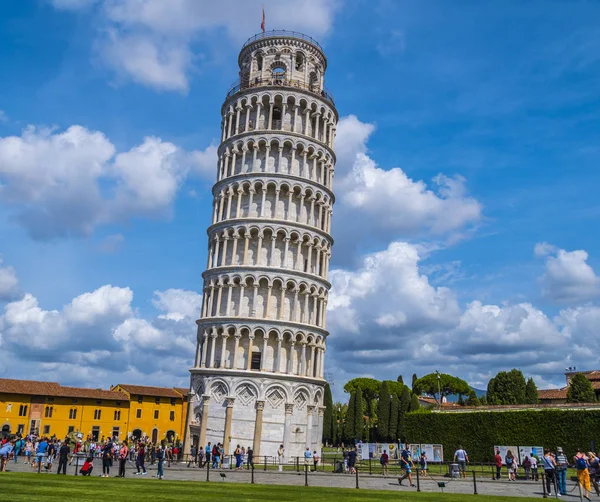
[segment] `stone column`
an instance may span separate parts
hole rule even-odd
[[[307,422],[306,443],[306,447],[310,448],[311,452],[313,450],[312,443],[313,414],[314,415],[315,406],[311,405],[307,405]]]
[[[261,362],[260,369],[261,371],[265,371],[265,368],[267,349],[269,337],[267,330],[263,334],[263,346],[261,358]]]
[[[211,343],[211,348],[210,357],[209,368],[214,368],[214,362],[215,350],[217,335],[216,331],[214,331],[211,335],[212,340]]]
[[[231,430],[232,415],[235,398],[233,397],[226,397],[226,411],[224,432],[223,447],[223,455],[227,457],[230,453]]]
[[[253,446],[254,458],[258,460],[260,453],[260,445],[262,433],[263,414],[265,401],[256,401],[256,413],[254,434],[253,441]]]
[[[248,355],[246,367],[245,370],[250,370],[251,368],[252,353],[254,336],[255,335],[251,334],[249,336]]]
[[[239,340],[240,342],[241,335],[236,333],[235,336],[234,348],[233,361],[233,369],[238,369],[237,360],[237,355],[239,347]]]
[[[315,438],[317,451],[320,451],[320,447],[323,435],[323,430],[324,412],[326,408],[327,407],[321,406],[319,406],[318,411],[318,418],[317,437]]]
[[[221,351],[220,364],[220,368],[224,368],[225,366],[225,357],[226,347],[228,335],[225,332],[222,336]]]
[[[291,422],[293,410],[294,406],[293,403],[285,403],[285,417],[284,428],[283,443],[285,451],[285,457],[289,459],[289,449],[291,433]]]
[[[188,401],[184,433],[184,437],[183,450],[184,454],[189,454],[190,450],[191,442],[190,425],[191,419],[191,415],[193,411],[193,398],[195,397],[195,393],[191,390],[187,394]]]
[[[203,395],[201,398],[203,406],[202,413],[201,429],[200,430],[199,446],[206,447],[206,438],[207,428],[209,417],[209,407],[210,395]]]

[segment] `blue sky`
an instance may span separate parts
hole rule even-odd
[[[336,242],[333,253],[327,370],[339,389],[348,378],[360,375],[393,378],[439,369],[459,375],[481,388],[497,371],[517,366],[543,386],[562,385],[564,367],[598,368],[593,348],[598,342],[600,246],[597,229],[600,206],[596,193],[599,183],[600,55],[599,5],[595,2],[534,2],[266,0],[267,28],[298,30],[320,39],[329,59],[325,83],[335,97],[341,120],[338,130],[333,231]],[[193,350],[210,213],[222,100],[237,75],[237,53],[245,39],[259,31],[261,2],[126,0],[32,0],[0,3],[0,310],[0,377],[54,379],[66,384],[104,386],[122,381],[185,386]]]

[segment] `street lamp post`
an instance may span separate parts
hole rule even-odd
[[[438,384],[438,406],[440,410],[441,408],[441,389],[440,382],[441,376],[438,369],[437,371],[436,369],[436,373]]]

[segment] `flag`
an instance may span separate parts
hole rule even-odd
[[[264,8],[263,6],[262,12],[262,16],[261,29],[264,34],[265,31],[265,15]]]

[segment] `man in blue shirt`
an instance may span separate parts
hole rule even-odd
[[[412,481],[412,469],[414,466],[411,456],[410,444],[407,443],[401,453],[401,467],[405,472],[404,476],[398,479],[400,485],[402,485],[402,481],[407,478],[408,478],[411,487],[415,486]]]
[[[6,443],[5,444],[1,449],[0,447],[0,472],[4,472],[6,468],[6,465],[8,461],[8,458],[14,447],[14,441],[10,441]]]
[[[38,446],[38,448],[36,452],[36,456],[38,464],[38,466],[41,466],[43,462],[43,459],[47,451],[48,447],[48,442],[47,444],[46,438],[42,438]]]
[[[312,452],[309,450],[311,449],[307,447],[304,453],[304,462],[306,467],[304,468],[308,470],[310,468],[308,467],[311,463],[312,457]]]

